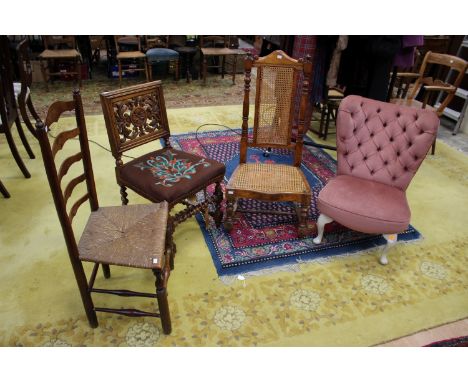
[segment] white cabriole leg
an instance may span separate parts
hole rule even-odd
[[[390,248],[397,242],[397,239],[398,235],[396,234],[383,234],[383,237],[386,239],[387,243],[383,249],[381,255],[380,259],[380,263],[383,265],[387,265],[388,264],[387,253]]]
[[[317,228],[318,234],[316,235],[318,236],[313,239],[314,244],[320,244],[322,240],[324,231],[324,226],[329,223],[333,221],[333,219],[321,213],[317,221]]]

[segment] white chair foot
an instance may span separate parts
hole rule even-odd
[[[317,221],[317,236],[313,239],[313,243],[316,244],[320,244],[322,240],[324,231],[324,226],[329,223],[333,221],[333,219],[321,213]]]
[[[387,252],[397,241],[398,234],[383,234],[383,237],[386,239],[387,243],[383,249],[382,252],[379,262],[383,265],[387,265],[388,263]]]

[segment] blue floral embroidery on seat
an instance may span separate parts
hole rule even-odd
[[[154,184],[172,188],[174,182],[175,183],[179,182],[182,178],[191,179],[193,174],[197,172],[196,166],[209,167],[210,163],[206,162],[204,158],[195,163],[190,162],[186,159],[176,159],[174,152],[168,151],[165,153],[155,157],[151,157],[147,160],[134,165],[142,170],[149,169],[154,176],[161,180]]]

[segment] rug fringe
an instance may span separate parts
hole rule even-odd
[[[296,273],[302,271],[301,266],[303,264],[308,264],[312,263],[323,264],[329,263],[338,258],[346,258],[354,255],[357,258],[370,254],[376,251],[381,250],[384,245],[380,245],[369,249],[353,251],[343,254],[324,257],[319,257],[314,259],[304,260],[299,257],[294,264],[289,264],[257,270],[249,272],[232,275],[227,275],[219,276],[219,280],[226,285],[231,285],[240,280],[246,287],[246,279],[250,277],[268,275],[280,272],[289,272]],[[422,233],[419,238],[408,241],[397,242],[397,246],[418,244],[425,240]]]

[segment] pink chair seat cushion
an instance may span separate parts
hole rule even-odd
[[[371,234],[394,233],[399,233],[408,228],[411,214],[404,191],[394,187],[373,181],[346,175],[338,175],[323,188],[318,196],[317,205],[320,212],[332,218],[342,225],[357,231]]]

